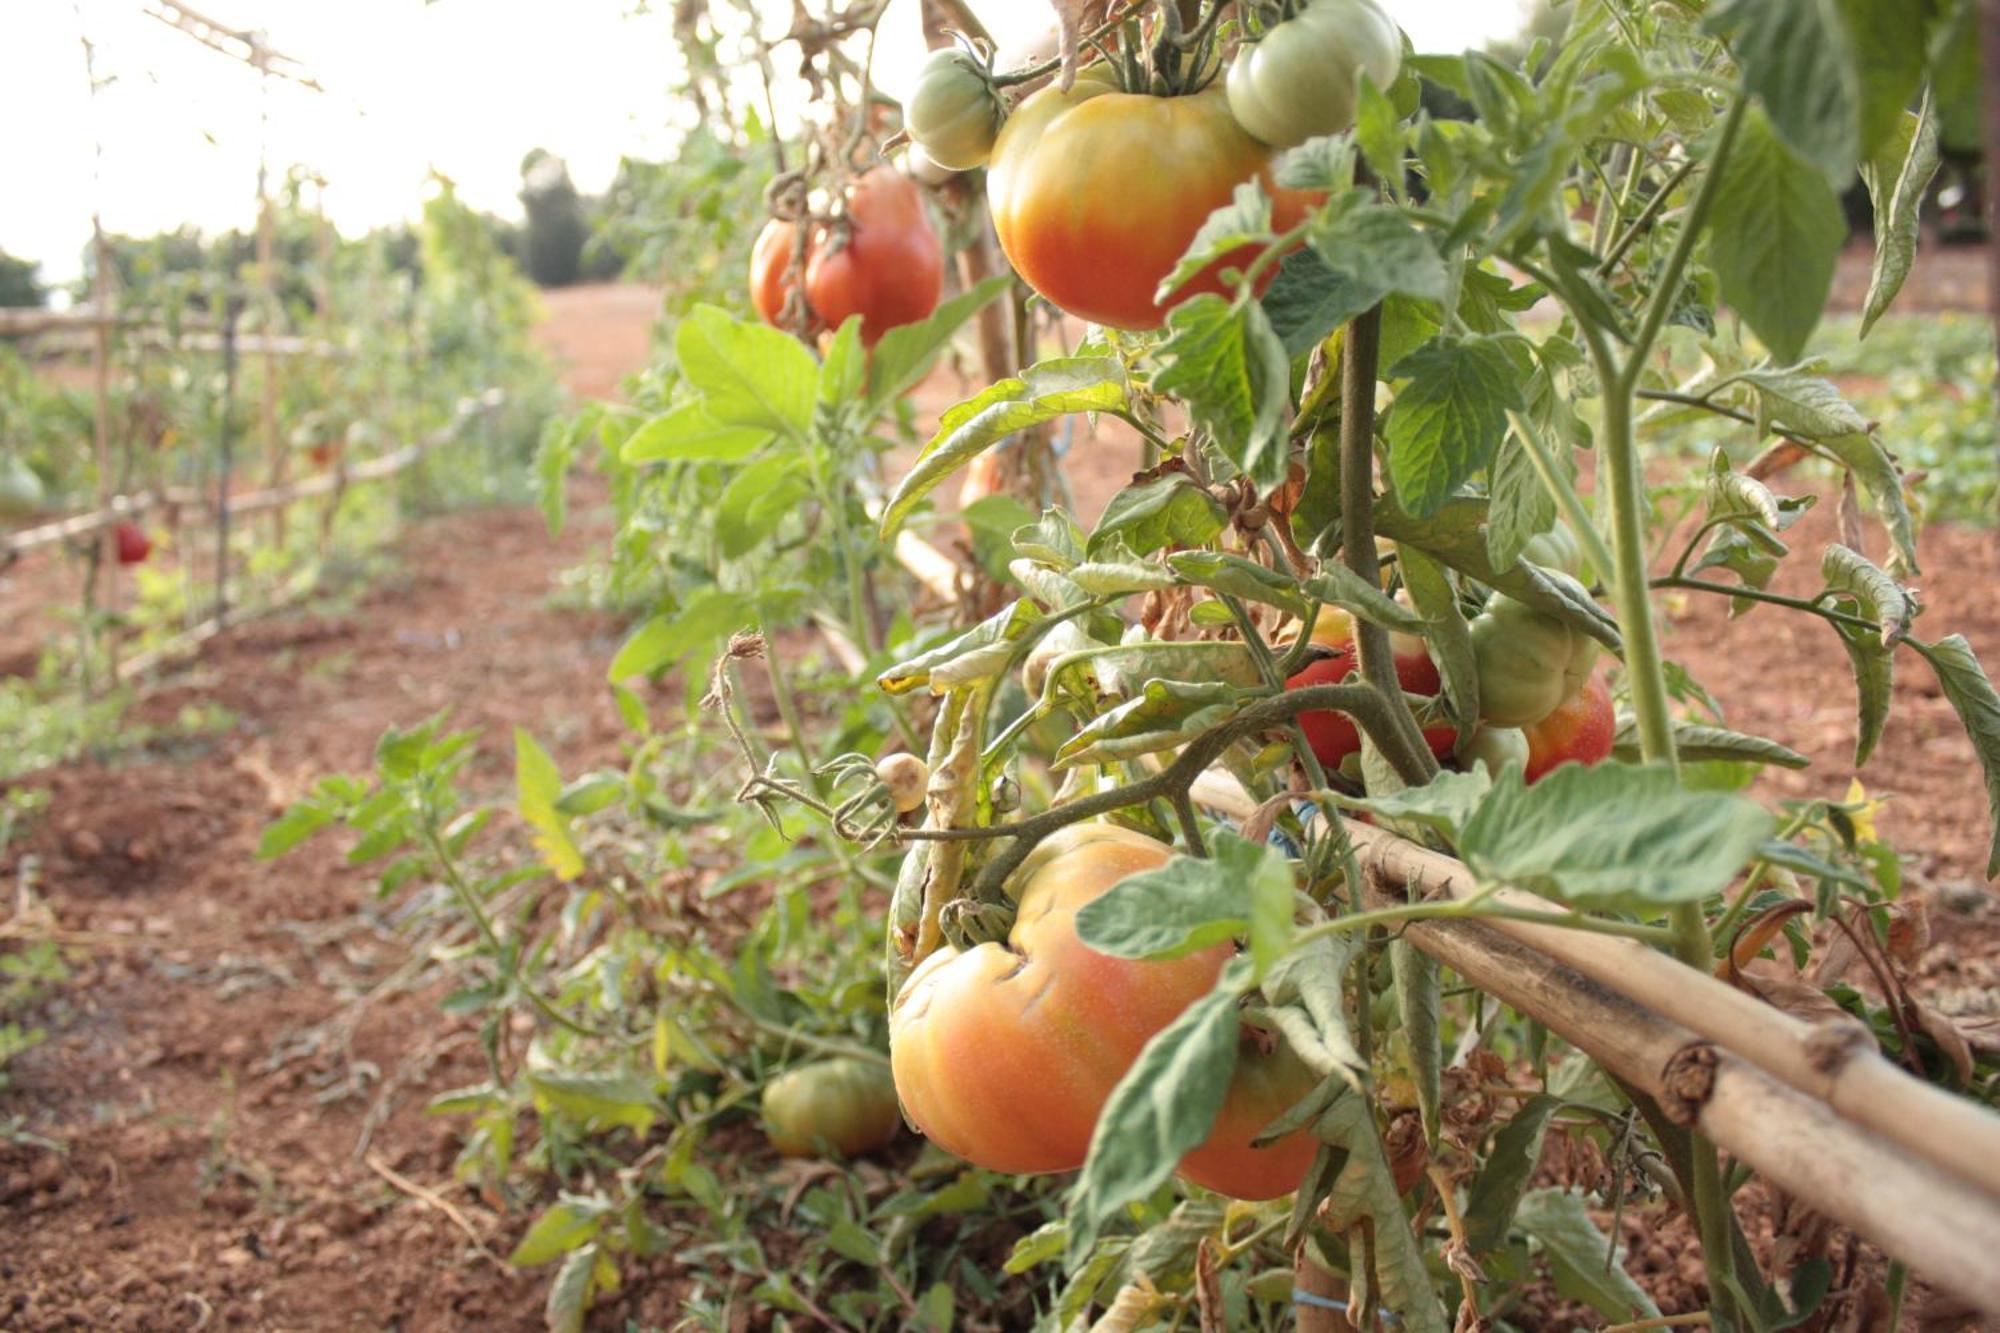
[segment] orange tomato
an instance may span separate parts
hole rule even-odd
[[[1258,179],[1273,198],[1274,230],[1282,232],[1304,218],[1317,200],[1308,193],[1276,189],[1270,174],[1275,152],[1238,127],[1219,81],[1196,95],[1165,97],[1119,92],[1106,73],[1086,70],[1067,94],[1053,85],[1029,97],[1009,116],[992,151],[987,192],[996,234],[1013,267],[1042,297],[1079,318],[1124,329],[1143,330],[1160,326],[1170,305],[1200,292],[1225,292],[1221,269],[1246,265],[1256,254],[1248,247],[1223,257],[1162,305],[1155,294],[1213,211],[1231,202],[1236,186]]]
[[[1154,839],[1109,825],[1085,824],[1063,830],[1038,847],[1019,873],[1019,913],[1006,945],[991,942],[965,951],[941,948],[914,972],[890,1008],[891,1060],[897,1088],[910,1119],[940,1147],[987,1169],[1011,1173],[1052,1173],[1081,1167],[1100,1113],[1114,1088],[1151,1038],[1212,988],[1234,951],[1227,942],[1170,960],[1118,960],[1085,947],[1075,930],[1076,911],[1129,875],[1164,866],[1172,850]],[[1251,1139],[1311,1089],[1316,1078],[1287,1049],[1268,1054],[1245,1048],[1224,1109],[1206,1143],[1183,1159],[1181,1173],[1212,1189],[1244,1198],[1272,1198],[1296,1188],[1317,1149],[1311,1134],[1300,1132],[1264,1148],[1250,1148]]]
[[[1566,762],[1595,765],[1612,757],[1616,728],[1615,711],[1609,687],[1601,673],[1594,673],[1577,693],[1571,695],[1542,721],[1524,729],[1530,750],[1524,776],[1530,784]]]

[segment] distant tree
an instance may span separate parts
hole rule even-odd
[[[0,307],[39,307],[45,304],[47,292],[39,278],[40,265],[36,262],[20,259],[0,250]]]
[[[520,195],[527,219],[523,260],[527,273],[537,285],[551,287],[576,283],[581,275],[583,248],[591,230],[582,200],[572,182],[563,159],[538,148],[527,154],[522,163],[523,188]]]

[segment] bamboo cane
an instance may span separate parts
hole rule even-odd
[[[1970,1101],[1911,1078],[1880,1056],[1855,1025],[1809,1024],[1635,941],[1506,919],[1491,925],[1539,953],[1680,1023],[1912,1153],[2000,1198],[2000,1118]],[[1412,884],[1462,900],[1480,890],[1462,864],[1374,827],[1351,822],[1346,824],[1363,864],[1398,884]],[[1497,906],[1554,913],[1559,909],[1532,894],[1503,891],[1486,899]],[[2000,1230],[1991,1239],[2000,1256]]]

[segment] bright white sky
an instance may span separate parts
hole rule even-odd
[[[517,215],[520,158],[538,145],[567,158],[579,189],[592,193],[607,185],[621,155],[661,156],[672,150],[676,110],[666,88],[678,62],[664,0],[635,16],[628,0],[195,0],[217,23],[266,29],[274,46],[301,61],[329,90],[323,97],[274,78],[266,101],[253,71],[146,16],[144,0],[0,0],[0,125],[6,126],[8,183],[0,189],[0,250],[42,262],[45,281],[64,281],[77,275],[94,202],[111,230],[144,235],[192,222],[211,232],[252,225],[261,107],[267,107],[273,179],[300,163],[326,177],[328,213],[348,233],[416,214],[431,167],[453,178],[471,204],[494,212]],[[1390,8],[1420,51],[1455,51],[1519,29],[1521,0],[1391,0]],[[916,0],[892,0],[875,66],[880,86],[897,95],[922,56]],[[1040,0],[975,0],[975,7],[1003,45],[1045,29],[1050,12]],[[101,89],[93,109],[84,70],[79,22],[96,44]],[[94,183],[93,128],[105,143],[101,175]],[[790,3],[766,3],[774,31],[790,13]]]

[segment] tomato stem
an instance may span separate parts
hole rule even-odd
[[[1379,372],[1381,308],[1378,304],[1349,323],[1342,356],[1341,479],[1342,555],[1351,570],[1374,586],[1380,582],[1380,562],[1374,527],[1374,439],[1376,386]],[[1371,737],[1399,772],[1418,774],[1413,785],[1424,785],[1438,770],[1403,693],[1395,666],[1392,641],[1385,628],[1355,616],[1354,629],[1363,680],[1382,695],[1388,716],[1388,735]]]

